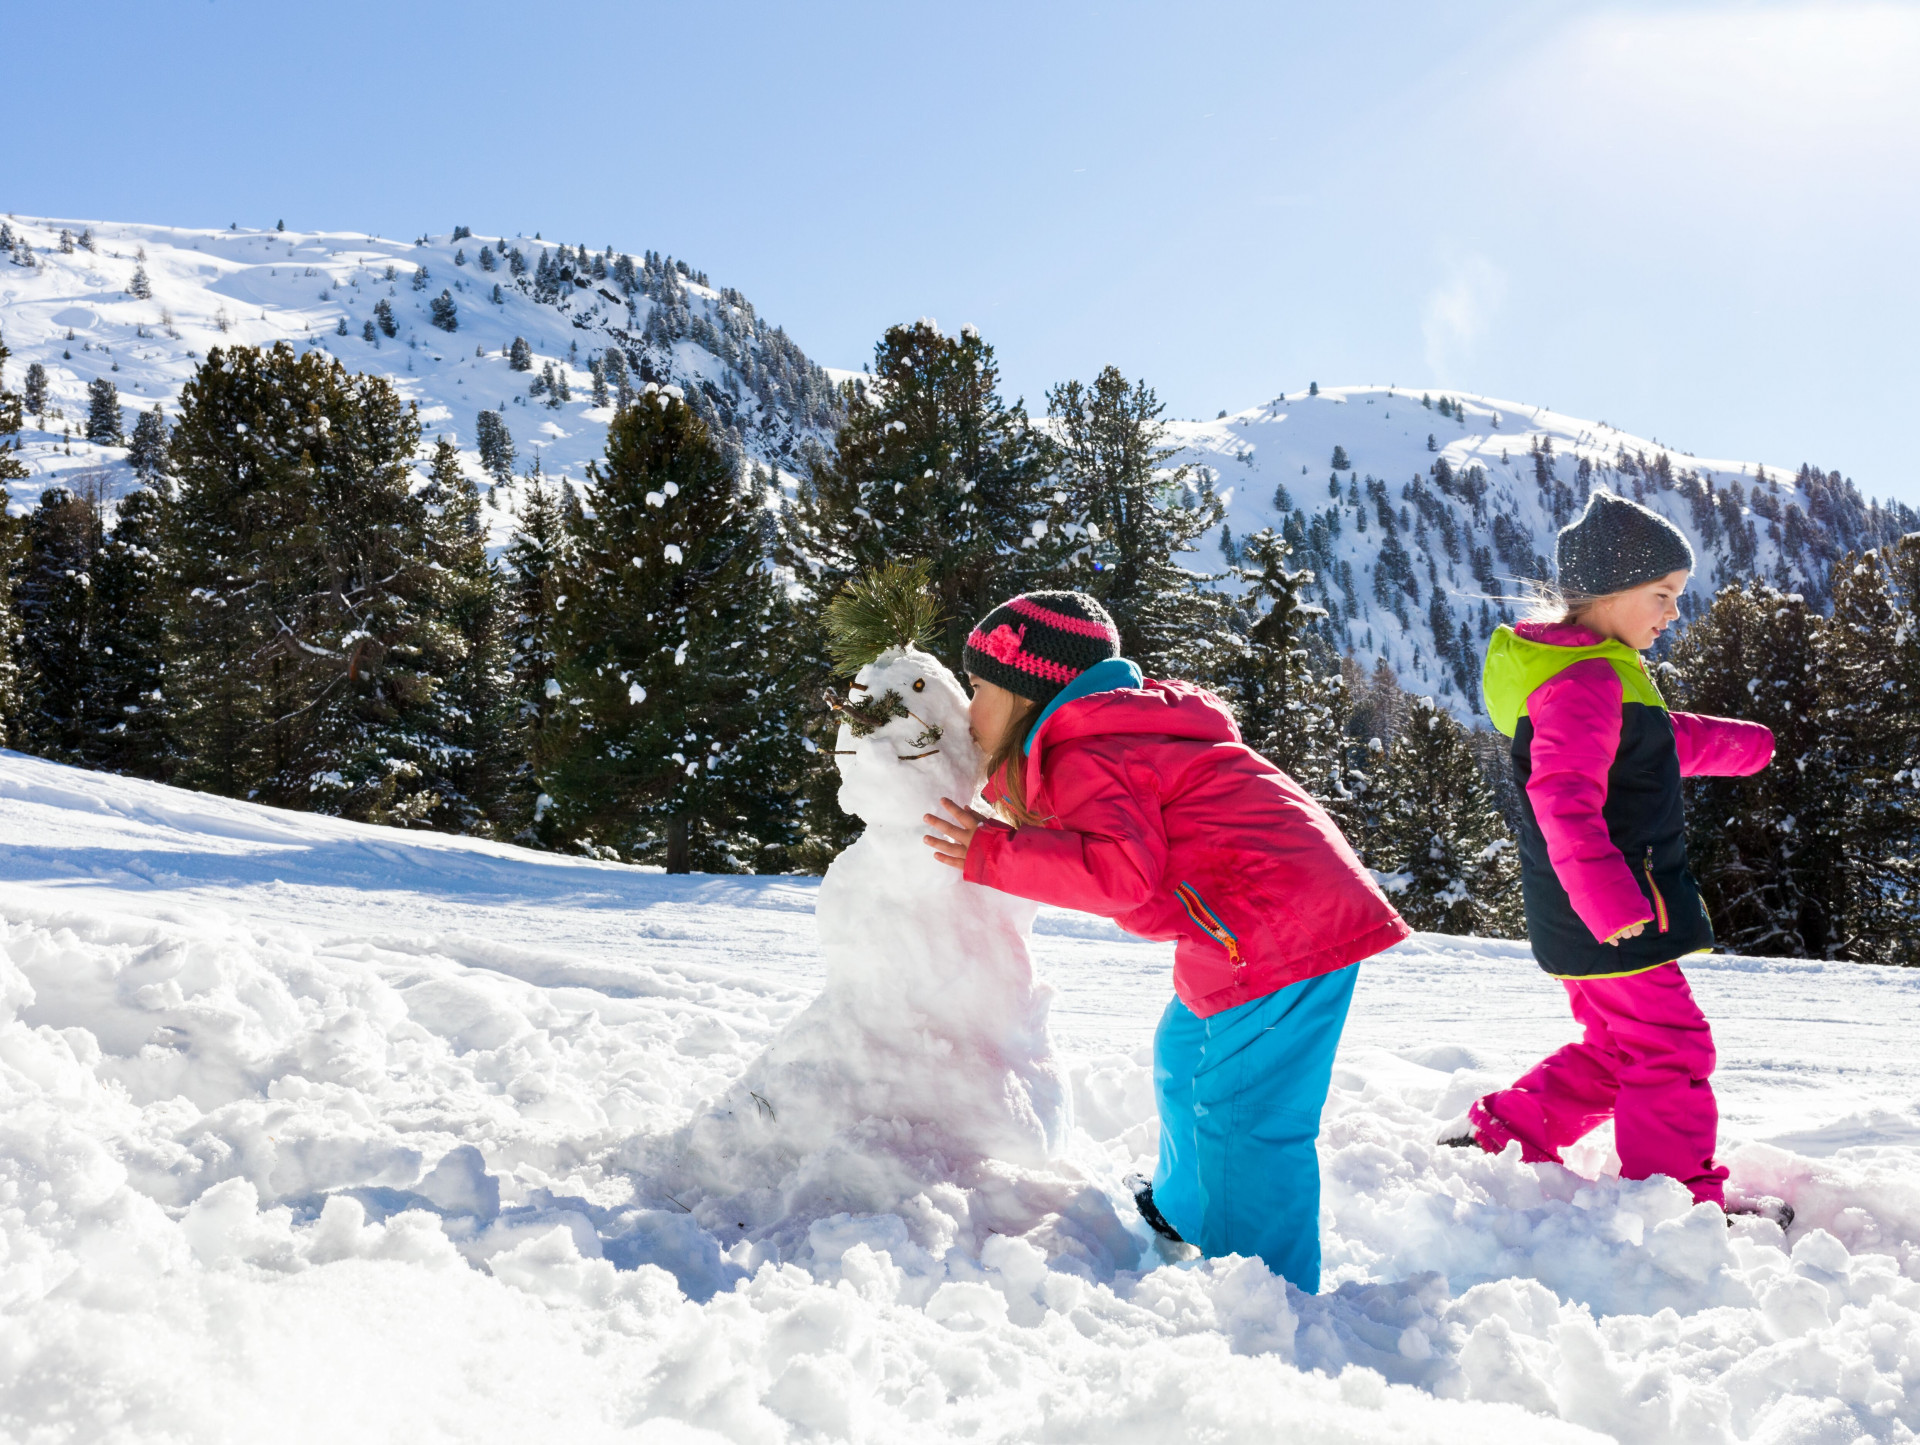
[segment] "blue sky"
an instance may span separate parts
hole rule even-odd
[[[564,4],[95,4],[86,11],[0,0],[10,53],[0,207],[21,213],[186,224],[364,229],[395,237],[468,226],[676,254],[744,292],[823,363],[857,367],[887,323],[923,316],[978,325],[997,348],[1008,386],[1040,411],[1047,385],[1113,363],[1155,385],[1176,416],[1244,407],[1311,380],[1476,390],[1605,420],[1699,454],[1842,469],[1871,494],[1920,500],[1910,401],[1920,380],[1920,228],[1920,9],[1910,5],[1230,4]]]

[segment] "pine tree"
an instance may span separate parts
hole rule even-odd
[[[144,481],[150,481],[164,470],[169,433],[161,405],[156,402],[151,411],[138,414],[129,447],[128,460],[133,472]]]
[[[1243,543],[1244,566],[1238,573],[1248,588],[1234,612],[1234,629],[1209,680],[1233,708],[1245,741],[1322,800],[1338,793],[1345,706],[1332,653],[1311,629],[1326,611],[1306,600],[1315,575],[1308,569],[1288,569],[1291,547],[1269,529],[1262,529]]]
[[[1206,673],[1228,632],[1228,600],[1209,587],[1211,577],[1181,566],[1178,558],[1219,521],[1222,510],[1208,483],[1194,486],[1191,470],[1166,466],[1177,449],[1162,444],[1162,403],[1143,381],[1129,384],[1116,367],[1106,367],[1090,387],[1069,380],[1048,392],[1048,408],[1060,442],[1052,527],[1066,553],[1051,565],[1049,585],[1074,587],[1096,596],[1116,619],[1125,652],[1151,674],[1185,676]]]
[[[530,371],[532,367],[532,352],[529,344],[523,337],[516,336],[509,347],[509,365],[511,370],[523,372]]]
[[[441,680],[433,698],[432,731],[441,744],[422,754],[423,785],[438,801],[421,819],[432,827],[463,833],[504,832],[519,747],[507,654],[504,581],[488,559],[478,490],[460,466],[458,448],[443,435],[432,452],[428,484],[418,495],[427,510],[426,547],[437,574],[433,591],[435,626],[425,633],[435,651],[432,670]]]
[[[19,528],[9,514],[8,482],[28,475],[27,468],[13,453],[12,443],[24,422],[20,397],[4,389],[5,365],[10,352],[0,338],[0,744],[19,746],[22,737],[19,619],[13,606],[12,581],[19,549]],[[27,375],[32,383],[32,367]]]
[[[928,559],[944,625],[940,653],[954,667],[971,622],[1051,569],[1032,556],[1047,532],[1047,502],[1038,485],[1053,467],[1051,450],[1019,404],[1002,400],[992,349],[971,328],[952,338],[925,321],[891,328],[876,347],[872,386],[854,389],[833,455],[815,458],[786,521],[780,552],[814,600],[816,613],[847,581],[892,560]]]
[[[567,593],[570,549],[566,518],[559,494],[539,472],[537,460],[519,499],[516,528],[504,553],[507,652],[514,720],[522,761],[510,785],[516,842],[551,845],[562,837],[544,779],[560,748],[548,738],[561,688],[557,676],[560,658],[563,608]]]
[[[145,300],[152,299],[152,290],[150,280],[143,265],[136,264],[128,289],[130,295],[136,299]]]
[[[1350,459],[1343,446],[1337,444],[1333,451],[1331,466],[1334,471],[1352,470],[1352,465]]]
[[[1720,945],[1745,954],[1826,957],[1841,943],[1836,924],[1842,905],[1834,887],[1842,867],[1843,808],[1822,745],[1819,663],[1825,635],[1825,620],[1802,598],[1756,580],[1722,589],[1706,613],[1688,626],[1674,645],[1667,674],[1675,703],[1688,711],[1762,722],[1775,732],[1774,765],[1749,778],[1695,778],[1687,784],[1689,863],[1703,891]]]
[[[328,354],[278,343],[271,350],[214,348],[184,390],[169,453],[176,487],[163,501],[158,530],[170,570],[165,647],[168,682],[184,784],[277,804],[395,824],[421,821],[441,803],[429,784],[431,755],[446,743],[435,730],[436,665],[445,654],[427,508],[410,487],[419,420],[384,378],[350,375]]]
[[[591,400],[593,407],[604,407],[610,404],[610,399],[604,362],[600,356],[596,355],[590,360]]]
[[[499,484],[510,484],[515,456],[514,442],[500,412],[482,409],[476,416],[477,448],[482,468]]]
[[[456,304],[448,291],[444,289],[438,297],[433,299],[429,307],[431,324],[444,331],[451,333],[458,330],[458,320]]]
[[[110,445],[120,445],[123,441],[123,422],[116,385],[108,377],[98,377],[88,384],[89,407],[85,433],[89,441]]]
[[[1920,961],[1920,535],[1910,535],[1884,549],[1846,557],[1834,569],[1832,612],[1823,634],[1818,663],[1822,724],[1821,769],[1842,809],[1835,872],[1839,892],[1839,955],[1861,961],[1912,964]]]
[[[82,761],[93,768],[165,781],[172,771],[162,663],[163,609],[167,576],[157,524],[167,481],[157,466],[145,483],[119,498],[113,523],[94,567],[94,636],[97,647],[85,711],[90,731],[82,746]]]
[[[792,779],[802,755],[785,657],[772,631],[781,598],[764,558],[760,500],[741,485],[716,439],[687,404],[655,391],[618,415],[610,427],[605,461],[590,470],[591,519],[570,524],[574,558],[560,664],[558,710],[546,740],[554,750],[545,772],[559,831],[578,844],[636,861],[661,861],[669,871],[749,871],[763,865],[797,835]]]
[[[374,316],[381,332],[391,339],[397,335],[397,322],[390,301],[386,298],[381,298],[375,303]]]
[[[488,246],[483,244],[479,252],[478,261],[481,269],[486,272],[493,272],[496,268],[496,263],[493,252]]]
[[[29,363],[26,373],[21,398],[25,413],[43,418],[47,409],[48,391],[48,380],[46,370],[41,362]]]
[[[20,620],[22,652],[22,745],[32,752],[65,761],[80,761],[91,724],[86,712],[96,652],[94,578],[104,538],[98,504],[57,484],[45,488],[26,524],[19,576],[13,591],[13,603]]]
[[[423,264],[414,270],[411,281],[411,288],[416,291],[422,291],[426,289],[429,279],[428,269]]]
[[[1429,931],[1495,937],[1519,937],[1524,929],[1519,898],[1517,849],[1472,752],[1461,724],[1429,697],[1415,697],[1386,755],[1381,782],[1382,802],[1378,824],[1366,860],[1389,878],[1394,905],[1413,927]]]
[[[362,336],[364,341],[377,345],[375,324],[371,319],[363,323]]]

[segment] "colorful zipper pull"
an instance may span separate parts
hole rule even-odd
[[[1644,869],[1654,903],[1658,933],[1665,934],[1669,928],[1669,917],[1664,898],[1654,878],[1653,865],[1653,851],[1650,845],[1645,852]]]
[[[1180,882],[1175,890],[1190,918],[1202,931],[1224,948],[1233,967],[1237,970],[1246,966],[1234,934],[1204,901],[1190,883]]]

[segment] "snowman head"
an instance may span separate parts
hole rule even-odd
[[[968,727],[968,698],[953,673],[933,656],[910,644],[885,650],[859,670],[843,702],[834,704],[841,720],[835,747],[841,782],[837,799],[843,810],[874,826],[919,826],[923,814],[938,811],[942,796],[965,802],[975,791],[981,759]]]

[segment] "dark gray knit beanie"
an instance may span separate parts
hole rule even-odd
[[[1583,517],[1558,532],[1556,559],[1559,585],[1565,593],[1595,598],[1647,583],[1677,570],[1693,570],[1695,555],[1685,535],[1671,522],[1650,509],[1604,490],[1593,492]]]

